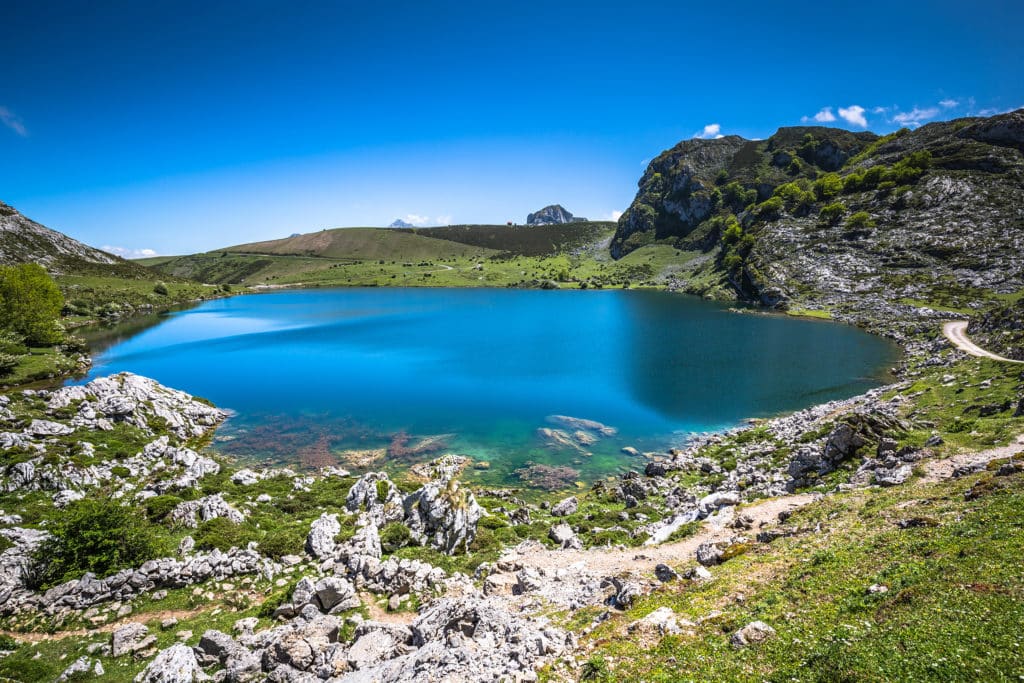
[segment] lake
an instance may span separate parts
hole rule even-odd
[[[218,431],[212,448],[247,462],[317,467],[335,463],[354,470],[399,469],[444,453],[466,454],[478,462],[466,478],[490,484],[551,484],[550,476],[568,485],[644,466],[645,458],[623,453],[624,446],[650,453],[684,445],[692,433],[732,427],[751,417],[765,417],[856,394],[883,383],[899,352],[893,344],[848,326],[782,316],[731,313],[725,305],[665,292],[367,288],[291,290],[221,299],[139,323],[134,321],[94,337],[94,365],[87,379],[120,371],[137,373],[210,400],[234,414]]]

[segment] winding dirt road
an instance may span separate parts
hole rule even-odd
[[[966,335],[966,330],[968,325],[968,321],[952,321],[944,324],[942,329],[944,334],[955,347],[960,350],[973,356],[991,359],[1004,362],[1024,364],[1024,361],[1009,359],[987,351],[973,343]]]

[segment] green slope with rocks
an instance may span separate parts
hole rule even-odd
[[[611,247],[617,258],[649,243],[664,243],[702,251],[708,256],[677,276],[674,288],[700,294],[734,295],[769,306],[818,308],[861,321],[905,317],[909,308],[930,307],[972,312],[1024,286],[1024,109],[990,118],[970,118],[936,123],[883,136],[819,127],[784,128],[764,141],[749,141],[735,136],[683,142],[653,160],[640,181],[636,199],[620,219]]]

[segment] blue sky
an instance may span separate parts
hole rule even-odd
[[[779,127],[817,119],[828,125],[885,132],[934,120],[1013,109],[1024,105],[1024,4],[1017,1],[946,2],[813,2],[645,3],[571,2],[221,2],[7,2],[0,51],[0,197],[32,218],[92,244],[126,252],[186,253],[328,227],[387,224],[398,217],[421,224],[523,221],[527,213],[555,201],[590,218],[611,218],[629,205],[646,161],[685,137],[722,134],[765,137]]]

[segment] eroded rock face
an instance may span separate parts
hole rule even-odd
[[[475,537],[477,525],[485,512],[477,503],[472,493],[461,487],[458,481],[453,479],[430,482],[417,491],[407,496],[404,502],[405,522],[414,538],[449,554],[468,547]]]
[[[173,523],[178,523],[190,528],[197,528],[199,523],[219,518],[224,518],[235,524],[243,523],[245,516],[241,512],[227,503],[224,499],[222,494],[216,494],[196,500],[183,502],[174,508],[167,518]]]

